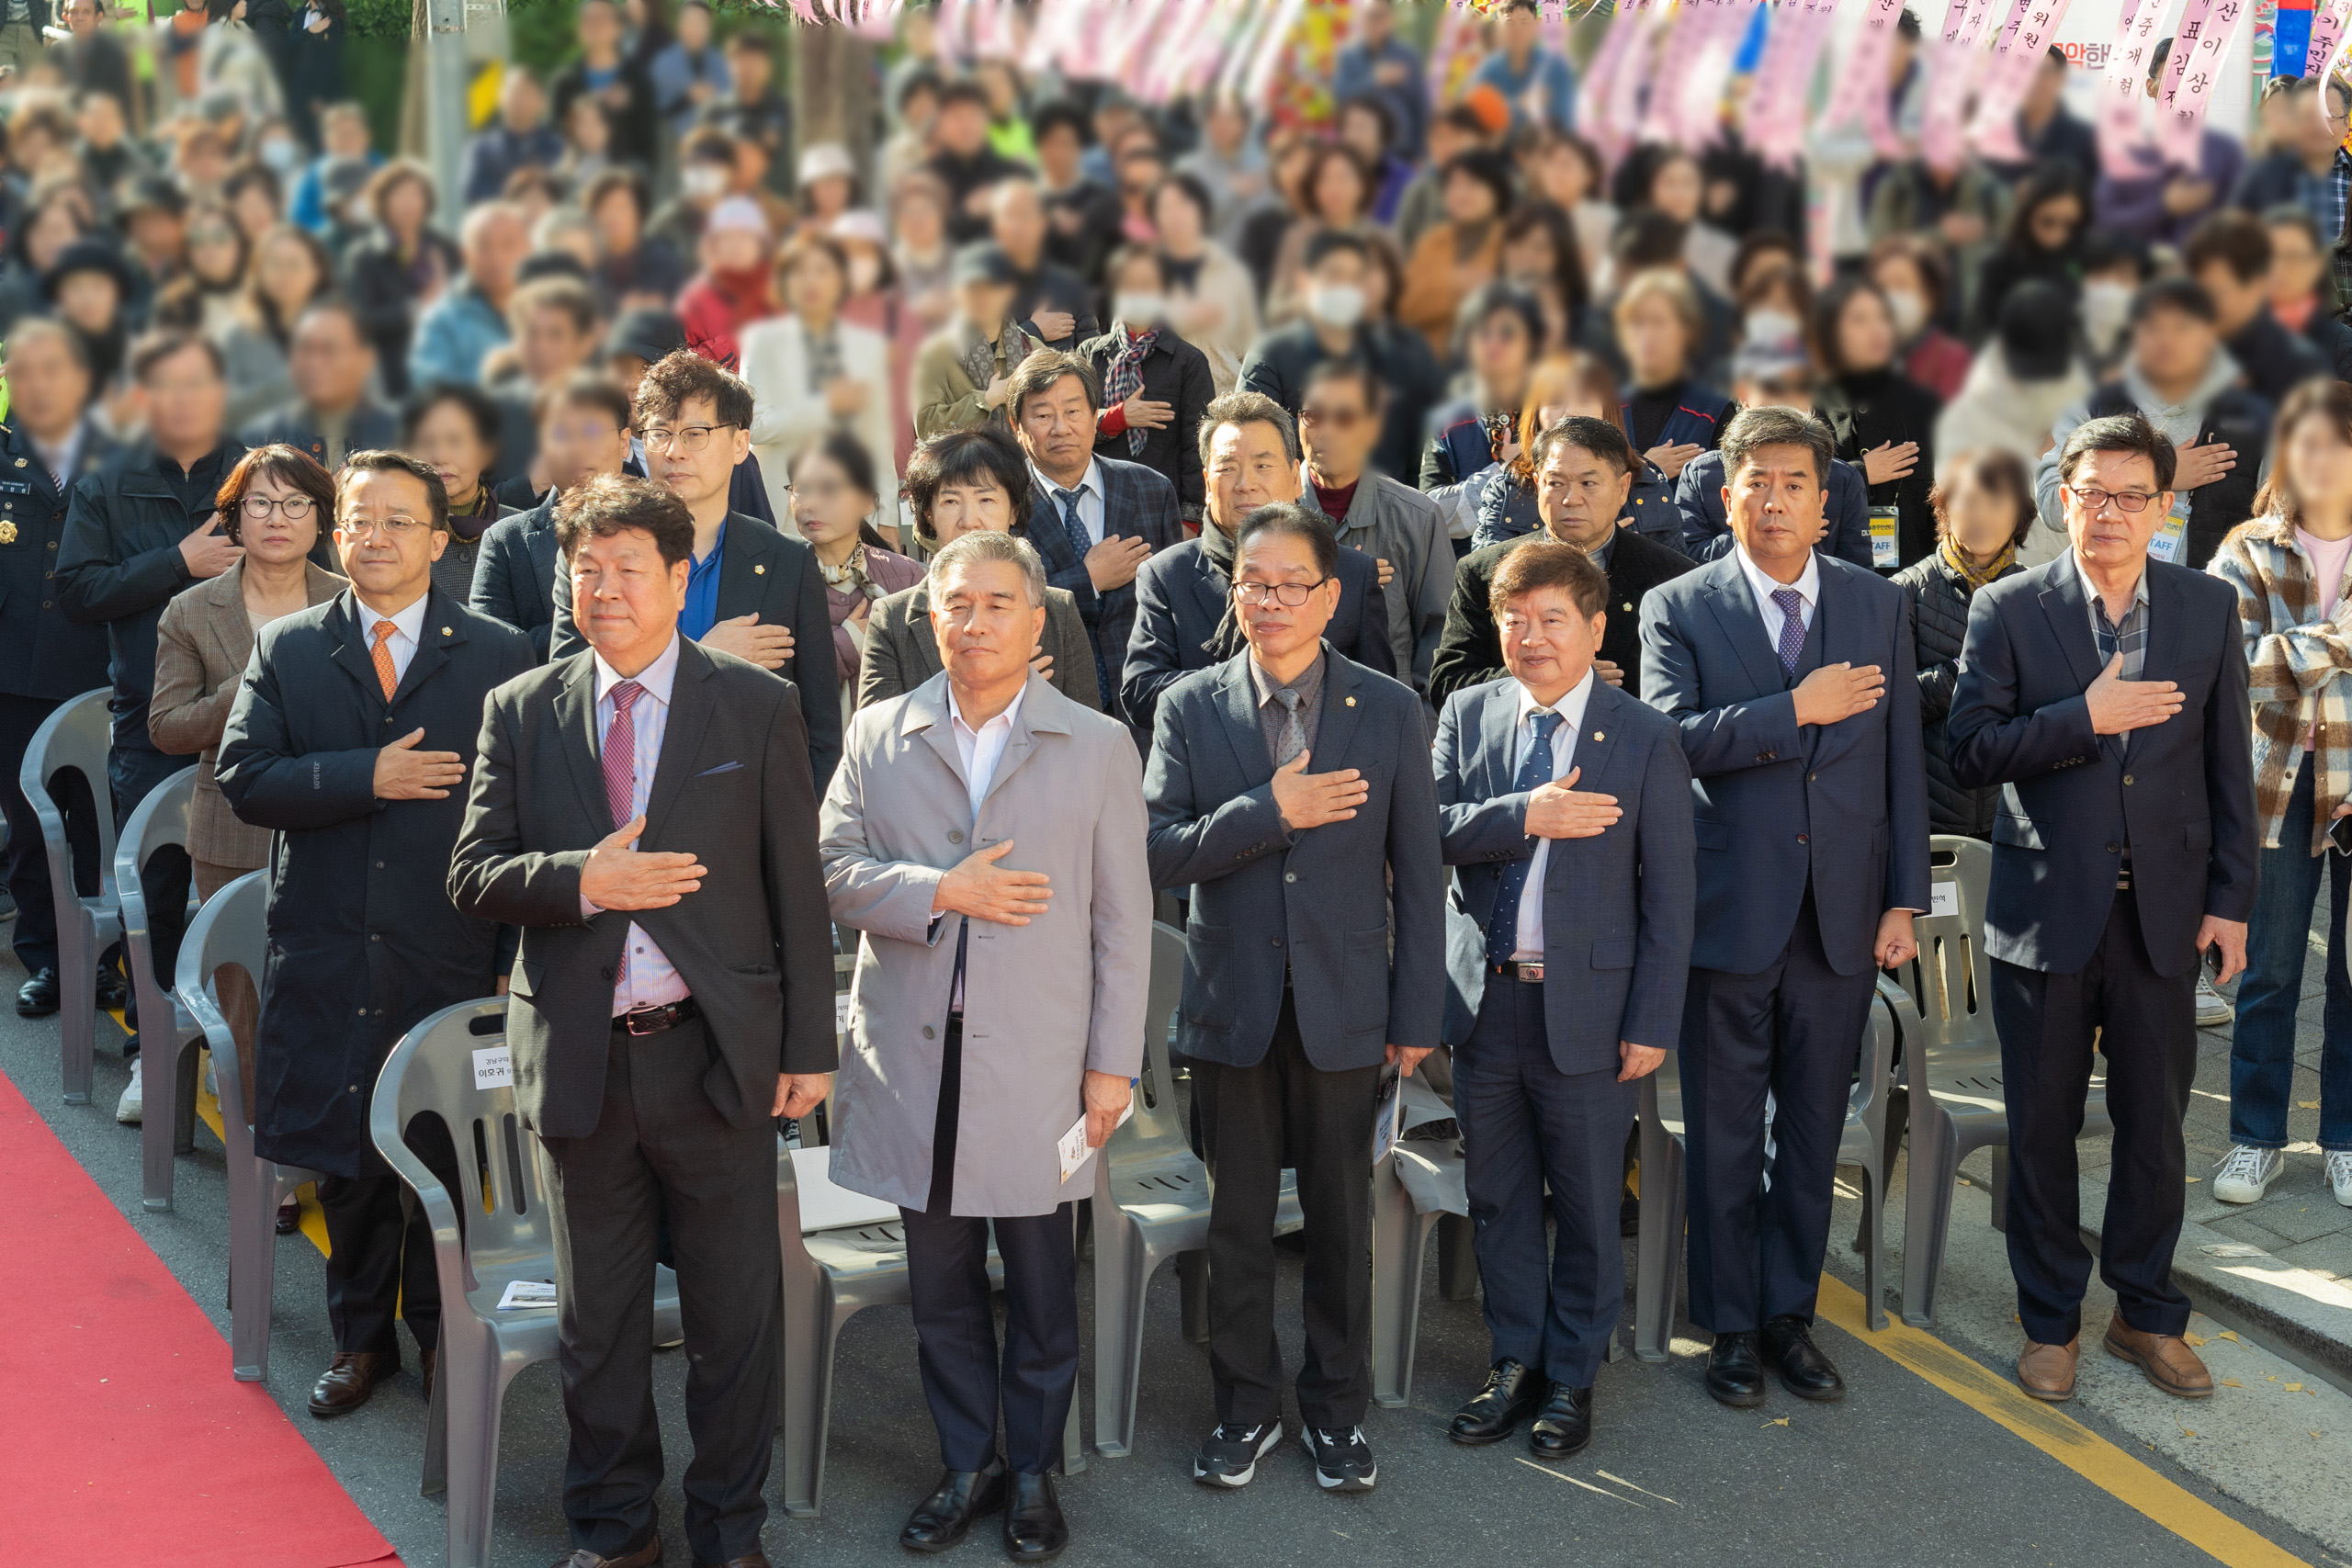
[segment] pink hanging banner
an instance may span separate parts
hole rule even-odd
[[[2348,20],[2352,20],[2352,0],[2330,0],[2314,10],[2306,54],[2306,75],[2312,74],[2311,62],[2321,62],[2323,80],[2331,79],[2339,62]]]
[[[1685,4],[1700,3],[1711,14],[1691,56],[1676,63],[1679,78],[1676,118],[1680,145],[1697,151],[1720,138],[1722,101],[1737,51],[1754,10],[1754,0],[1684,0]]]
[[[1896,22],[1904,7],[1903,0],[1868,0],[1856,38],[1836,75],[1831,99],[1821,122],[1821,129],[1833,131],[1857,122],[1872,125],[1876,141],[1875,122],[1886,120],[1886,72],[1894,44]]]
[[[1769,164],[1784,171],[1792,170],[1804,143],[1806,103],[1816,67],[1835,19],[1835,0],[1783,0],[1774,10],[1766,49],[1748,103],[1747,141]]]
[[[1713,18],[1713,7],[1682,0],[1651,54],[1647,93],[1636,138],[1642,143],[1670,143],[1678,134],[1679,72],[1687,69]]]
[[[1984,154],[2001,161],[2022,162],[2027,154],[2016,133],[2015,118],[2066,10],[2069,0],[2020,0],[1997,41],[1995,60],[1980,94],[1969,130],[1970,139]]]
[[[1921,153],[1931,166],[1947,170],[1958,167],[1966,158],[1962,115],[1984,58],[1984,29],[1991,8],[1991,0],[1968,0],[1965,8],[1950,10],[1931,57],[1933,66],[1921,130]]]
[[[2117,40],[2109,51],[2100,90],[2097,139],[2103,171],[2112,179],[2147,178],[2154,172],[2137,153],[2148,146],[2142,108],[2143,88],[2157,28],[2166,6],[2166,0],[2123,0]]]
[[[1597,51],[1589,62],[1577,88],[1577,121],[1580,129],[1606,155],[1617,134],[1611,117],[1611,96],[1616,78],[1643,27],[1633,14],[1647,8],[1641,0],[1619,6]]]
[[[2167,65],[2165,87],[2159,117],[2159,141],[2168,162],[2195,169],[2199,164],[2202,125],[2222,73],[2222,62],[2246,7],[2245,0],[2211,0],[2195,22],[2185,19]],[[2177,59],[2182,68],[2177,79],[2172,68]]]

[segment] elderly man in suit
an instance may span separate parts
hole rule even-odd
[[[973,531],[993,531],[1025,536],[1033,475],[1018,446],[990,426],[945,433],[918,446],[909,465],[908,512],[919,536],[933,552]],[[901,694],[923,684],[944,668],[937,637],[932,626],[928,583],[922,581],[876,602],[871,609],[857,688],[858,708]],[[1046,592],[1046,623],[1030,660],[1031,668],[1073,701],[1092,711],[1103,711],[1091,636],[1073,594],[1050,585]]]
[[[351,453],[395,446],[400,424],[394,413],[368,398],[378,358],[355,306],[340,299],[324,298],[305,308],[296,320],[287,362],[297,395],[293,400],[250,424],[241,437],[248,448],[283,443],[305,453],[333,474]]]
[[[1151,555],[1184,543],[1175,488],[1156,469],[1096,455],[1095,434],[1102,389],[1090,362],[1073,354],[1041,350],[1016,367],[1006,391],[1013,433],[1029,462],[1034,480],[1025,536],[1046,562],[1050,585],[1071,592],[1086,622],[1100,688],[1106,695],[1105,711],[1141,726],[1148,722],[1129,715],[1117,699],[1118,675],[1136,617],[1136,576]]]
[[[2191,1306],[2169,1274],[2184,1212],[2184,1119],[2198,1060],[2193,995],[2202,953],[2217,949],[2221,982],[2242,971],[2256,881],[2258,824],[2252,763],[2249,681],[2234,591],[2227,581],[2147,557],[2174,501],[2175,447],[2137,413],[2086,421],[2069,435],[2057,462],[2070,549],[2055,560],[1986,588],[1973,603],[1949,729],[1954,778],[1966,787],[2002,785],[1985,928],[2010,1134],[2007,1236],[2026,1344],[2016,1372],[2026,1393],[2052,1402],[2072,1396],[2090,1255],[2079,1235],[2076,1146],[2095,1045],[2107,1063],[2107,1102],[2116,1130],[2098,1269],[2118,1299],[2103,1344],[2166,1393],[2197,1399],[2212,1393],[2211,1375],[2183,1337]]]
[[[556,526],[589,646],[496,692],[480,716],[480,761],[447,881],[462,913],[523,927],[507,1025],[520,1112],[538,1138],[556,1245],[564,1402],[571,1435],[563,1501],[575,1549],[558,1568],[645,1568],[662,1560],[654,1496],[663,1471],[651,1386],[651,1320],[657,1225],[666,1218],[689,1335],[686,1404],[695,1452],[684,1473],[685,1535],[696,1562],[730,1568],[764,1568],[763,1494],[775,1427],[780,1253],[775,1221],[775,1118],[806,1115],[827,1095],[835,1061],[831,936],[816,847],[816,805],[797,688],[741,660],[693,642],[678,624],[691,573],[694,519],[682,500],[649,480],[605,477],[563,498]]]
[[[1640,608],[1653,589],[1692,570],[1690,559],[1622,524],[1622,513],[1640,460],[1623,431],[1604,419],[1571,415],[1538,434],[1530,449],[1537,506],[1544,536],[1584,550],[1602,570],[1609,586],[1607,630],[1593,666],[1602,682],[1638,694],[1641,689]],[[1506,667],[1491,587],[1501,564],[1530,535],[1476,549],[1461,560],[1430,680],[1432,700],[1442,704],[1457,692],[1498,679]]]
[[[1193,1104],[1214,1196],[1209,1233],[1211,1359],[1218,1423],[1193,1460],[1193,1477],[1208,1485],[1243,1486],[1281,1436],[1281,1358],[1274,1334],[1273,1225],[1283,1167],[1295,1168],[1305,1220],[1306,1350],[1296,1385],[1306,1446],[1324,1489],[1370,1490],[1378,1468],[1360,1426],[1369,1394],[1369,1175],[1374,1111],[1385,1064],[1408,1073],[1437,1045],[1443,1004],[1444,895],[1436,795],[1421,701],[1408,687],[1355,663],[1324,637],[1340,602],[1340,549],[1327,517],[1294,503],[1262,507],[1238,523],[1231,601],[1247,646],[1238,656],[1175,682],[1159,703],[1147,778],[1154,885],[1191,890],[1181,1044],[1193,1065]],[[1368,635],[1385,650],[1385,620]]]
[[[469,592],[473,608],[528,633],[542,663],[549,657],[554,630],[557,578],[562,575],[555,536],[553,512],[562,493],[599,477],[643,471],[631,467],[630,451],[634,415],[628,397],[609,380],[584,371],[540,393],[535,402],[540,457],[554,482],[537,506],[496,521],[483,533]]]
[[[639,384],[633,410],[651,477],[684,501],[695,524],[692,567],[678,625],[684,636],[710,649],[736,655],[800,685],[799,649],[807,648],[813,661],[808,689],[825,694],[835,691],[831,630],[820,567],[808,545],[729,508],[730,476],[748,449],[754,396],[747,383],[691,351],[680,350],[649,368]],[[841,713],[838,702],[809,701],[803,711],[813,776],[820,792],[840,756]],[[553,582],[554,615],[549,655],[559,661],[588,646],[573,621],[571,576],[559,571]]]
[[[1048,1562],[1069,1540],[1049,1474],[1076,1385],[1080,1349],[1071,1202],[1088,1193],[1086,1159],[1066,1167],[1057,1143],[1081,1118],[1088,1147],[1100,1147],[1121,1118],[1142,1058],[1152,908],[1140,764],[1125,727],[1069,701],[1029,666],[1045,619],[1043,563],[1025,541],[982,529],[949,544],[929,565],[930,617],[944,670],[916,689],[860,711],[823,808],[822,853],[834,920],[862,932],[831,1168],[841,1185],[898,1204],[903,1215],[923,1383],[946,1473],[905,1525],[900,1543],[916,1551],[942,1551],[1001,1508],[1004,1550],[1014,1562]],[[1003,1263],[1008,1317],[1002,1352],[996,1342],[987,1265],[991,1226]]]
[[[1587,552],[1540,537],[1521,543],[1494,571],[1490,591],[1509,676],[1455,693],[1441,713],[1435,755],[1445,861],[1457,867],[1454,903],[1484,942],[1451,944],[1450,969],[1476,1021],[1454,1040],[1453,1103],[1464,1137],[1467,1188],[1493,1354],[1487,1382],[1452,1421],[1453,1440],[1472,1446],[1498,1440],[1532,1414],[1529,1449],[1539,1461],[1567,1459],[1590,1442],[1594,1380],[1613,1333],[1624,1290],[1618,1213],[1622,1154],[1634,1120],[1638,1079],[1659,1067],[1680,1026],[1692,933],[1694,851],[1689,769],[1674,723],[1597,674],[1611,589]],[[1545,1190],[1557,1236],[1546,1265]]]
[[[1234,392],[1210,403],[1198,432],[1206,479],[1208,524],[1198,537],[1152,556],[1136,572],[1137,610],[1118,682],[1129,722],[1149,727],[1161,694],[1186,673],[1232,662],[1247,640],[1231,598],[1238,532],[1245,519],[1265,505],[1297,503],[1302,493],[1302,459],[1295,423],[1282,406],[1259,392]],[[1374,558],[1341,544],[1330,573],[1338,597],[1320,635],[1352,663],[1382,675],[1403,678],[1389,635],[1390,619]]]
[[[1842,1398],[1843,1380],[1810,1336],[1830,1216],[1835,1160],[1877,972],[1916,953],[1911,918],[1929,907],[1924,757],[1907,600],[1896,585],[1812,547],[1822,528],[1831,450],[1827,428],[1794,410],[1765,408],[1743,412],[1724,431],[1725,502],[1737,545],[1730,554],[1655,589],[1642,605],[1642,695],[1679,723],[1693,778],[1698,912],[1679,1049],[1690,1168],[1690,1315],[1714,1335],[1705,1384],[1718,1401],[1745,1409],[1763,1402],[1768,1361],[1790,1393],[1813,1401]],[[1769,1173],[1764,1111],[1768,1092],[1777,1106]]]
[[[395,1309],[415,1337],[428,1393],[438,1344],[439,1292],[430,1224],[369,1138],[369,1097],[386,1056],[405,1032],[435,1010],[492,994],[503,967],[495,922],[452,906],[443,874],[458,834],[467,766],[487,694],[532,665],[527,639],[431,587],[431,566],[447,544],[447,493],[435,468],[402,453],[354,454],[337,485],[335,542],[350,579],[349,591],[271,623],[259,636],[220,738],[215,781],[241,821],[279,834],[272,858],[255,1078],[254,1149],[263,1157],[322,1172],[317,1192],[331,1244],[325,1274],[335,1354],[309,1397],[311,1414],[326,1418],[356,1409],[400,1367]],[[408,1134],[421,1158],[453,1181],[457,1165],[447,1132],[435,1123]]]

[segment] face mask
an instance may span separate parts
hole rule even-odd
[[[848,278],[852,293],[862,294],[874,290],[878,285],[881,274],[880,263],[877,257],[864,254],[853,255],[849,261]]]
[[[1899,340],[1907,341],[1918,335],[1927,326],[1927,307],[1921,296],[1912,290],[1893,291],[1886,295],[1886,302]]]
[[[2134,291],[2131,286],[2120,281],[2094,279],[2085,285],[2083,294],[2083,317],[2086,334],[2095,351],[2103,354],[2110,350],[2127,324]]]
[[[1748,313],[1745,319],[1743,341],[1751,344],[1793,342],[1801,336],[1800,324],[1795,317],[1784,311],[1773,310],[1758,310]]]
[[[1130,327],[1148,327],[1159,323],[1165,315],[1168,302],[1161,294],[1124,292],[1114,296],[1114,311],[1115,319]]]
[[[1319,323],[1339,330],[1352,328],[1363,318],[1366,306],[1365,295],[1361,288],[1345,285],[1317,285],[1308,290],[1306,300],[1306,311]]]
[[[690,197],[715,198],[723,194],[728,187],[729,177],[728,170],[707,164],[689,167],[684,172],[681,181],[684,191]]]
[[[270,168],[280,173],[289,172],[300,163],[300,150],[292,141],[286,139],[274,139],[263,143],[259,151],[261,161]]]

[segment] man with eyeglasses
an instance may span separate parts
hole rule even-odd
[[[447,495],[435,468],[405,453],[355,453],[338,480],[334,539],[351,587],[326,603],[283,616],[262,631],[223,732],[215,777],[240,820],[278,833],[268,900],[269,962],[263,980],[255,1078],[254,1147],[263,1157],[315,1170],[331,1249],[324,1268],[334,1355],[310,1394],[309,1410],[322,1419],[353,1412],[401,1367],[395,1315],[409,1323],[429,1396],[437,1347],[440,1299],[430,1224],[369,1138],[369,1102],[379,1069],[401,1035],[435,1010],[503,991],[510,948],[494,923],[459,913],[447,889],[485,701],[492,690],[534,667],[529,639],[433,586],[432,570],[448,539]],[[406,1134],[421,1159],[454,1185],[458,1166],[447,1129],[422,1124]]]
[[[842,722],[833,680],[833,644],[821,570],[809,546],[729,507],[730,486],[736,465],[748,454],[754,400],[749,384],[708,360],[683,348],[656,362],[641,378],[632,411],[650,477],[684,502],[695,523],[693,558],[677,628],[691,641],[743,658],[800,686],[815,786],[820,795],[841,755]],[[570,576],[554,577],[551,659],[562,660],[588,646],[574,623]],[[808,649],[816,674],[804,682],[797,650]]]
[[[1369,1175],[1383,1067],[1410,1075],[1437,1044],[1444,997],[1444,876],[1423,705],[1412,690],[1348,657],[1326,635],[1341,604],[1340,548],[1326,516],[1296,503],[1273,503],[1237,519],[1230,600],[1243,651],[1176,682],[1161,694],[1146,781],[1153,885],[1191,893],[1180,1042],[1193,1070],[1193,1102],[1213,1194],[1208,1242],[1210,1360],[1218,1422],[1193,1459],[1193,1478],[1208,1486],[1240,1487],[1282,1438],[1282,1364],[1274,1330],[1274,1223],[1283,1167],[1295,1168],[1305,1222],[1306,1351],[1295,1391],[1317,1484],[1326,1491],[1371,1490],[1378,1467],[1361,1427],[1370,1392]]]
[[[2091,420],[2070,434],[2057,459],[2070,549],[2055,560],[1986,586],[1974,596],[1947,729],[1954,783],[1966,789],[2003,784],[1984,924],[2009,1134],[2007,1237],[2025,1340],[2016,1374],[2027,1394],[2050,1402],[2072,1397],[2091,1255],[2079,1232],[2076,1144],[2096,1048],[2106,1064],[2106,1104],[2115,1130],[2098,1267],[2118,1301],[2103,1346],[2177,1397],[2210,1397],[2212,1377],[2184,1338],[2192,1306],[2169,1274],[2185,1208],[2184,1122],[2198,1060],[2196,987],[2209,949],[2222,983],[2244,969],[2256,881],[2258,825],[2251,755],[2249,677],[2234,590],[2227,581],[2151,557],[2172,506],[2177,461],[2173,443],[2143,418],[2125,415]]]
[[[227,390],[220,349],[197,333],[164,333],[142,339],[132,350],[130,367],[147,415],[147,434],[75,480],[56,560],[53,598],[70,622],[107,627],[113,719],[108,770],[118,831],[149,792],[187,764],[155,748],[147,728],[156,656],[156,628],[167,602],[187,585],[222,573],[243,554],[221,532],[215,492],[246,448],[225,433]],[[167,849],[142,874],[155,973],[166,991],[172,985],[192,873],[185,854]],[[135,1031],[124,1047],[132,1075],[117,1106],[118,1120],[135,1124],[143,1117],[143,1090]],[[127,1015],[136,1028],[135,998]]]

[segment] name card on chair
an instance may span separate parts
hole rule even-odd
[[[502,1046],[477,1049],[472,1052],[474,1086],[479,1090],[513,1087],[514,1083],[509,1047]]]
[[[1960,913],[1957,882],[1939,882],[1931,884],[1931,907],[1928,912],[1930,918],[1957,917]]]

